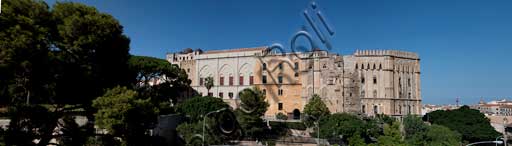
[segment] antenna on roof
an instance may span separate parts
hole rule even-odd
[[[456,106],[459,107],[459,97],[456,97]]]

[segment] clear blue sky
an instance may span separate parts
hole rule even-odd
[[[482,97],[487,100],[505,97],[512,97],[512,62],[509,57],[512,53],[512,1],[503,0],[493,1],[470,0],[316,0],[319,6],[337,33],[331,39],[335,53],[350,54],[356,49],[396,49],[420,53],[421,61],[421,84],[423,103],[446,104],[455,102],[455,97],[460,97],[462,104],[474,104]],[[119,20],[124,27],[125,32],[131,39],[131,54],[164,58],[166,52],[173,52],[186,48],[201,48],[205,50],[265,46],[275,43],[288,44],[290,37],[306,23],[301,13],[308,5],[309,0],[255,0],[251,1],[229,0],[160,0],[143,1],[139,0],[72,0],[97,7],[101,12],[110,13]],[[49,4],[53,4],[56,0],[48,0]]]

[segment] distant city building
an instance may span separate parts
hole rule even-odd
[[[460,106],[456,105],[450,105],[452,104],[444,105],[439,105],[429,104],[425,104],[422,106],[421,115],[424,115],[431,112],[439,110],[452,110],[460,108]]]
[[[512,101],[509,101],[504,99],[502,100],[496,101],[492,101],[485,103],[482,99],[477,105],[473,106],[473,108],[478,110],[482,113],[487,114],[485,115],[500,116],[512,116]]]
[[[347,112],[363,114],[370,116],[381,114],[399,117],[409,114],[421,114],[421,107],[420,72],[419,57],[415,53],[391,50],[371,50],[357,51],[352,55],[341,56],[324,51],[320,51],[296,53],[282,53],[268,50],[266,46],[257,48],[249,48],[205,51],[188,49],[178,53],[167,53],[167,59],[170,63],[178,65],[187,72],[192,88],[202,95],[208,95],[221,98],[235,108],[239,107],[238,93],[245,88],[257,87],[265,93],[266,99],[270,106],[265,115],[267,119],[273,119],[277,113],[283,113],[293,119],[300,119],[304,107],[313,94],[318,94],[326,104],[331,112]],[[207,77],[214,77],[214,86],[208,92],[204,84]]]

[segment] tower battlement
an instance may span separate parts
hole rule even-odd
[[[419,55],[416,53],[403,51],[395,50],[356,50],[354,54],[356,56],[391,56],[404,58],[415,59],[419,59]]]

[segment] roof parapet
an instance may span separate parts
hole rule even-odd
[[[405,58],[415,59],[419,59],[419,55],[416,53],[404,51],[394,50],[356,50],[354,54],[356,56],[391,56]]]

